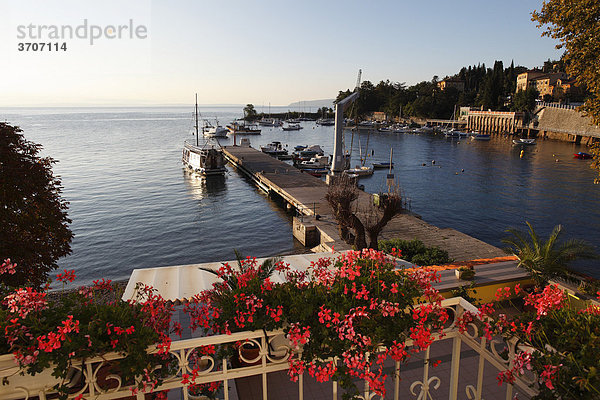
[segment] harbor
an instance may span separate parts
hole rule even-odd
[[[332,211],[325,198],[328,188],[324,181],[301,171],[286,163],[250,147],[226,146],[222,149],[226,157],[238,170],[246,175],[271,197],[275,197],[284,202],[284,207],[295,210],[293,229],[294,237],[304,245],[313,248],[317,251],[347,250],[352,248],[339,237],[337,226]],[[382,233],[382,238],[397,238],[409,240],[416,238],[428,245],[438,247],[448,251],[451,258],[460,261],[482,258],[498,257],[505,254],[495,247],[450,228],[440,229],[409,213],[405,213],[397,216],[389,222]],[[360,190],[357,208],[373,200],[372,195]]]
[[[73,253],[60,261],[61,268],[75,269],[82,283],[91,282],[99,276],[126,281],[134,269],[211,262],[233,257],[234,248],[246,255],[261,257],[311,251],[293,237],[294,213],[286,210],[286,203],[270,200],[249,176],[229,164],[225,176],[201,179],[182,169],[182,142],[194,139],[194,104],[186,107],[165,108],[45,110],[5,113],[7,119],[19,124],[32,140],[44,144],[44,150],[58,160],[55,169],[62,178],[74,232]],[[573,159],[573,153],[586,150],[585,145],[538,139],[536,145],[520,148],[503,136],[494,136],[488,141],[474,141],[429,133],[414,134],[362,132],[354,138],[351,166],[359,164],[359,141],[363,150],[370,134],[367,164],[389,161],[390,148],[394,149],[393,157],[395,178],[402,190],[408,213],[395,217],[380,237],[420,238],[425,243],[446,249],[455,260],[463,260],[486,256],[488,252],[472,251],[462,239],[464,235],[489,245],[497,251],[508,227],[523,228],[526,220],[543,232],[549,232],[555,224],[562,224],[567,236],[584,239],[593,244],[600,243],[600,217],[595,206],[600,200],[587,159]],[[300,145],[320,144],[327,155],[333,154],[333,127],[302,120],[300,131],[284,131],[280,128],[263,127],[260,135],[237,136],[237,141],[246,136],[254,149],[279,140],[288,150]],[[320,208],[327,185],[322,181],[319,196],[299,189],[291,195],[304,207],[304,221],[308,223],[314,210],[325,217],[328,213]],[[267,156],[272,177],[295,174],[304,181],[319,182],[317,178],[294,171],[290,161],[279,161]],[[202,115],[226,124],[242,115],[239,107],[201,108]],[[387,170],[376,170],[373,175],[358,179],[368,193],[384,192]],[[318,226],[335,242],[337,229],[332,219],[322,218]],[[597,260],[575,264],[578,270],[597,277]],[[232,134],[218,141],[227,149],[233,146]],[[108,265],[103,254],[113,254],[114,261]],[[90,146],[104,148],[103,152],[89,152]],[[351,131],[346,131],[346,144],[351,143]],[[285,112],[287,107],[273,108],[273,112]],[[257,167],[255,171],[270,171],[265,167]],[[561,216],[555,220],[548,215]]]

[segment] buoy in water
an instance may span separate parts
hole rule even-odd
[[[435,160],[432,160],[431,163],[434,164],[435,164]]]
[[[520,158],[523,158],[524,154],[524,150],[521,150],[520,154]]]

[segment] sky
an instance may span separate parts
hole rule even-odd
[[[542,0],[473,0],[369,1],[337,0],[321,1],[153,0],[0,0],[0,106],[180,105],[193,103],[196,92],[200,104],[226,104],[285,105],[297,101],[334,98],[339,91],[354,87],[360,67],[363,80],[404,82],[408,85],[457,73],[461,67],[482,63],[491,68],[495,60],[531,67],[542,65],[544,60],[561,58],[555,40],[540,36],[542,32],[531,19],[531,11],[541,8]],[[20,51],[18,43],[66,44],[66,50]],[[121,37],[117,38],[118,26],[128,26],[121,29]],[[92,34],[100,37],[90,41]],[[69,28],[75,32],[69,38]]]

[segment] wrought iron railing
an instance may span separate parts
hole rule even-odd
[[[512,399],[517,395],[520,400],[537,394],[535,376],[517,377],[515,383],[498,386],[495,379],[498,373],[512,367],[514,358],[519,351],[518,339],[505,341],[501,337],[491,340],[478,336],[476,327],[473,323],[466,332],[459,332],[457,320],[465,311],[476,313],[477,309],[461,297],[444,300],[442,304],[450,313],[450,321],[441,337],[436,337],[433,345],[418,357],[413,357],[407,365],[391,361],[387,367],[391,377],[386,398],[415,398],[419,400],[444,398],[453,399],[480,399],[501,398]],[[282,330],[268,332],[256,331],[204,337],[175,341],[171,344],[170,354],[177,363],[177,371],[154,391],[171,390],[169,398],[194,399],[188,390],[189,383],[182,383],[183,374],[192,374],[192,369],[201,361],[202,366],[195,380],[196,384],[215,382],[224,383],[218,397],[226,400],[247,398],[247,392],[237,393],[235,382],[240,378],[254,377],[251,383],[261,390],[262,399],[267,400],[273,385],[292,385],[284,371],[288,370],[289,344]],[[110,375],[100,378],[101,372],[110,362],[120,358],[119,354],[110,354],[104,357],[86,360],[79,365],[72,367],[69,384],[72,389],[71,399],[81,395],[86,399],[114,399],[131,396],[131,385],[124,383],[118,375]],[[21,375],[10,354],[0,357],[0,376],[7,384],[0,386],[0,399],[28,399],[34,397],[44,400],[53,392],[52,386],[58,383],[49,370],[35,376]],[[207,346],[235,346],[237,342],[239,361],[213,356],[203,356],[197,359],[197,350]],[[311,398],[310,385],[325,385],[316,383],[311,378],[300,375],[293,398],[301,400]],[[378,399],[365,382],[360,399],[365,400]],[[337,400],[342,391],[336,382],[330,382],[331,398]],[[259,348],[250,356],[243,350],[251,345]],[[443,364],[434,368],[431,361],[439,358]],[[144,393],[137,393],[137,399],[144,399]],[[499,391],[504,392],[500,398]]]

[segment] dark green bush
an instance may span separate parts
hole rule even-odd
[[[401,258],[407,261],[421,266],[445,264],[454,261],[449,258],[447,251],[434,247],[428,247],[421,241],[417,239],[409,240],[411,241],[397,239],[385,240],[379,242],[379,249],[390,254],[393,248],[401,250]]]

